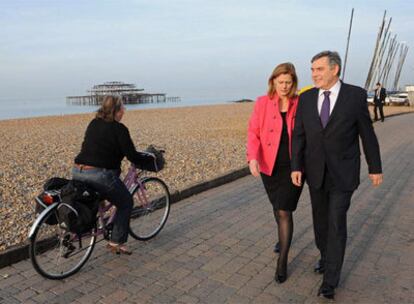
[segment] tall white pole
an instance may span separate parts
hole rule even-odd
[[[350,23],[348,35],[347,42],[345,57],[344,62],[342,76],[342,80],[346,79],[345,78],[346,67],[348,54],[350,38],[351,34],[353,18],[354,8],[352,8]]]

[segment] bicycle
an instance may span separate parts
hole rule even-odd
[[[59,217],[58,210],[65,204],[61,202],[59,190],[43,191],[41,196],[35,198],[36,202],[46,207],[36,219],[29,232],[29,253],[31,261],[36,271],[45,278],[57,280],[66,278],[78,272],[91,256],[96,243],[105,240],[110,240],[114,217],[116,213],[116,207],[109,202],[102,200],[99,205],[96,223],[92,229],[80,235],[66,230]],[[123,181],[133,196],[134,204],[130,220],[129,233],[134,239],[144,241],[154,238],[163,228],[168,218],[170,210],[170,194],[167,185],[159,178],[151,176],[143,176],[145,171],[136,168],[132,163]],[[101,240],[97,241],[98,236],[104,236]]]

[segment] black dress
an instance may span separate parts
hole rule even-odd
[[[283,120],[283,127],[279,146],[274,167],[271,176],[261,173],[262,180],[270,201],[273,207],[273,211],[277,210],[296,211],[297,205],[303,186],[299,187],[294,186],[291,180],[291,171],[289,149],[289,140],[286,121],[286,112],[281,112]]]

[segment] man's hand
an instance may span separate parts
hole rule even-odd
[[[369,178],[370,178],[374,187],[376,187],[380,185],[383,181],[383,174],[369,174]]]
[[[291,175],[292,183],[296,186],[300,187],[302,184],[302,172],[300,171],[292,171]]]
[[[257,160],[250,160],[249,163],[249,168],[251,173],[254,177],[258,177],[260,175],[259,166]]]

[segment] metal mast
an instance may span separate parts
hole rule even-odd
[[[398,65],[397,65],[395,77],[393,86],[393,90],[397,90],[398,88],[399,81],[401,74],[402,68],[404,64],[408,51],[408,47],[404,42],[404,44],[400,49],[400,55]]]
[[[385,24],[385,22],[386,10],[385,10],[382,22],[379,29],[377,36],[376,44],[375,46],[374,53],[369,70],[366,81],[365,85],[365,89],[368,90],[371,84],[372,78],[377,60],[380,44],[381,39]]]
[[[342,76],[342,80],[346,79],[345,78],[346,65],[347,61],[349,46],[350,39],[352,26],[353,18],[354,8],[352,8],[350,23],[348,35],[347,42],[345,57],[344,62]]]

